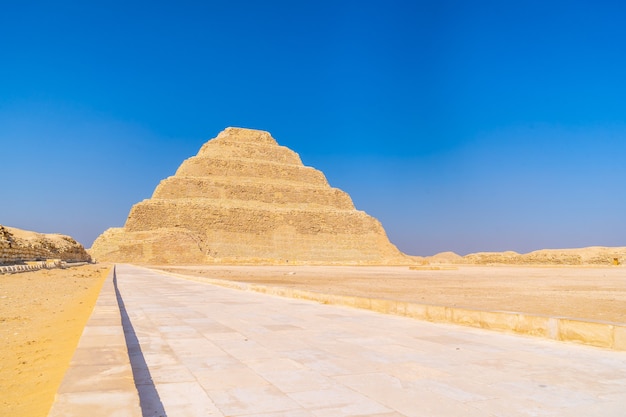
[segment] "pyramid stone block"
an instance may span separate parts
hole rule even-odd
[[[97,260],[118,262],[188,264],[225,263],[312,264],[403,264],[411,262],[388,239],[382,226],[376,219],[355,208],[348,194],[330,186],[322,172],[303,165],[298,154],[276,142],[268,132],[238,128],[228,128],[203,145],[198,154],[184,161],[173,176],[165,179],[156,187],[152,197],[133,206],[124,227],[109,229],[94,242],[91,253]]]

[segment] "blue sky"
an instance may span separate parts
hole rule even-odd
[[[160,180],[173,174],[180,163],[228,125],[269,130],[279,143],[298,152],[305,164],[324,171],[331,185],[349,192],[358,208],[380,219],[392,242],[406,253],[425,256],[449,249],[458,253],[592,246],[626,246],[626,24],[626,6],[617,1],[371,1],[69,2],[7,2],[1,6],[0,22],[0,223],[35,231],[68,233],[88,247],[105,228],[123,225],[131,206],[150,195]]]

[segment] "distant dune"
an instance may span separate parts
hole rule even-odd
[[[593,247],[566,249],[544,249],[522,254],[513,251],[499,252],[480,252],[461,256],[453,252],[443,252],[423,259],[427,262],[433,264],[454,264],[487,265],[500,264],[511,265],[623,265],[626,261],[626,247],[605,247],[595,246]]]
[[[137,203],[131,209],[124,227],[107,229],[93,244],[90,252],[98,261],[164,264],[354,264],[362,265],[411,264],[412,260],[390,243],[384,229],[378,220],[356,209],[349,195],[341,190],[331,187],[321,171],[305,166],[297,153],[279,144],[265,131],[230,127],[203,145],[198,154],[182,162],[175,175],[162,180],[150,198]]]

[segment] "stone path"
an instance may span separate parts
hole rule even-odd
[[[107,376],[107,367],[93,366],[94,377],[76,374],[77,357],[66,377],[51,415],[83,415],[72,411],[89,404],[90,416],[170,416],[329,417],[354,416],[388,417],[397,416],[616,416],[623,416],[626,409],[626,353],[526,337],[502,334],[451,325],[435,324],[367,311],[228,289],[168,276],[162,273],[132,266],[117,266],[118,299],[138,398],[134,403],[127,395],[128,369],[118,364],[117,386],[104,384],[99,397],[96,388],[79,388],[89,395],[71,392],[72,379],[98,380]],[[90,343],[87,328],[78,349],[91,347],[93,358],[104,356],[109,363],[117,361],[105,344]],[[111,409],[115,395],[121,399],[117,414]]]

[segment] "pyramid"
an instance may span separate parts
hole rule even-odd
[[[150,198],[136,204],[132,207],[124,227],[107,229],[94,243],[89,253],[98,261],[125,262],[153,264],[343,264],[405,264],[411,262],[388,239],[379,221],[363,212],[356,210],[349,194],[330,186],[322,172],[303,165],[298,154],[278,144],[268,132],[230,127],[203,145],[198,154],[184,161],[174,175],[161,181]]]

